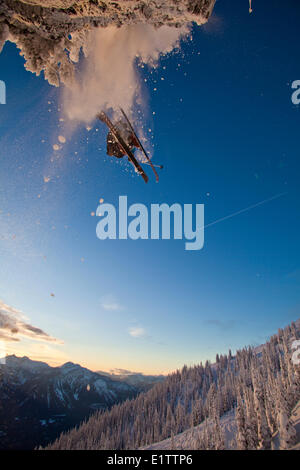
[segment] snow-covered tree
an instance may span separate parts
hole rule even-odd
[[[255,409],[257,417],[258,435],[258,448],[267,450],[271,448],[271,432],[268,423],[266,415],[265,406],[265,401],[263,385],[263,378],[258,369],[252,369],[252,378],[254,394],[254,399]]]
[[[247,448],[247,436],[246,417],[245,408],[244,404],[240,395],[238,395],[237,402],[236,414],[234,415],[236,416],[237,434],[236,438],[237,444],[237,448],[240,450],[246,450]]]
[[[277,403],[278,415],[277,414],[279,437],[280,449],[288,449],[293,446],[296,442],[296,431],[292,423],[290,418],[290,414],[288,402],[286,398],[284,389],[281,380],[278,381]]]

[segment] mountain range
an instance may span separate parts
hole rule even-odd
[[[53,440],[62,432],[77,425],[96,410],[104,410],[129,398],[136,397],[140,392],[150,388],[153,383],[161,378],[143,376],[143,374],[138,374],[139,381],[136,376],[128,376],[128,381],[122,376],[93,372],[70,361],[59,367],[52,367],[45,363],[31,360],[27,357],[18,357],[12,355],[5,358],[5,363],[0,365],[0,448],[12,449],[25,448],[29,449],[39,445],[44,445]]]
[[[76,364],[69,362],[59,367],[52,367],[42,362],[33,361],[25,357],[7,356],[4,364],[0,365],[0,447],[4,449],[28,449],[32,448],[106,450],[131,449],[192,449],[207,450],[238,449],[242,450],[259,449],[282,449],[299,448],[300,442],[300,319],[275,334],[263,345],[256,347],[246,347],[232,354],[231,350],[226,354],[217,354],[215,363],[206,362],[190,367],[186,366],[166,376],[149,376],[120,369],[107,372],[93,372]]]
[[[102,371],[97,371],[100,375],[104,375],[111,378],[112,380],[116,380],[133,386],[137,388],[141,391],[146,391],[150,389],[153,385],[162,381],[165,379],[165,375],[145,375],[141,373],[134,372],[128,371],[122,369],[118,369],[110,373]]]

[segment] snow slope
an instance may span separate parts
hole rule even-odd
[[[170,438],[143,448],[141,450],[197,450],[197,445],[199,438],[199,436],[205,432],[205,423],[199,425],[191,428],[173,437],[173,440]],[[224,434],[225,446],[226,450],[236,450],[235,438],[237,430],[235,419],[235,413],[233,409],[231,411],[223,415],[220,420],[221,427]],[[297,439],[298,443],[291,450],[300,450],[300,400],[292,411],[292,422],[297,432]],[[277,431],[272,438],[274,451],[279,449],[279,436]]]
[[[173,440],[170,438],[143,448],[141,449],[144,450],[197,450],[197,445],[199,437],[204,432],[205,428],[205,424],[204,422],[199,425],[191,428],[175,436],[174,436]],[[224,433],[225,443],[226,450],[227,449],[235,450],[235,446],[231,443],[236,433],[237,428],[236,427],[234,410],[231,411],[223,415],[220,420],[220,424]],[[208,428],[212,425],[208,422]]]
[[[290,449],[293,450],[300,450],[300,401],[299,401],[292,411],[292,417],[291,421],[297,432],[297,444]],[[279,436],[278,431],[273,437],[274,450],[275,449],[279,449]]]
[[[294,409],[292,415],[292,421],[297,433],[298,444],[297,444],[292,448],[295,450],[300,450],[300,400]]]

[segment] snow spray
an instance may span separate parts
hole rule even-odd
[[[97,28],[91,32],[84,48],[85,60],[82,69],[71,84],[67,84],[63,92],[64,109],[68,118],[79,121],[90,123],[101,110],[124,108],[128,112],[134,103],[142,104],[141,85],[137,68],[137,62],[156,68],[160,56],[171,52],[179,47],[181,39],[189,34],[190,30],[189,26],[178,28],[163,26],[157,29],[148,24],[124,25],[119,28],[112,26],[105,28]]]

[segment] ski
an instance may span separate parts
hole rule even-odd
[[[139,174],[141,175],[145,182],[146,184],[148,181],[148,177],[143,169],[128,146],[119,133],[117,129],[106,114],[103,111],[97,115],[98,119],[106,124],[112,133],[114,137],[119,144],[123,151],[128,157],[136,169]]]
[[[159,181],[159,177],[156,171],[154,166],[151,161],[139,138],[132,125],[125,112],[121,107],[120,109],[123,115],[131,129],[144,155],[152,169],[155,175],[156,181],[157,182]],[[161,165],[160,168],[162,168]]]

